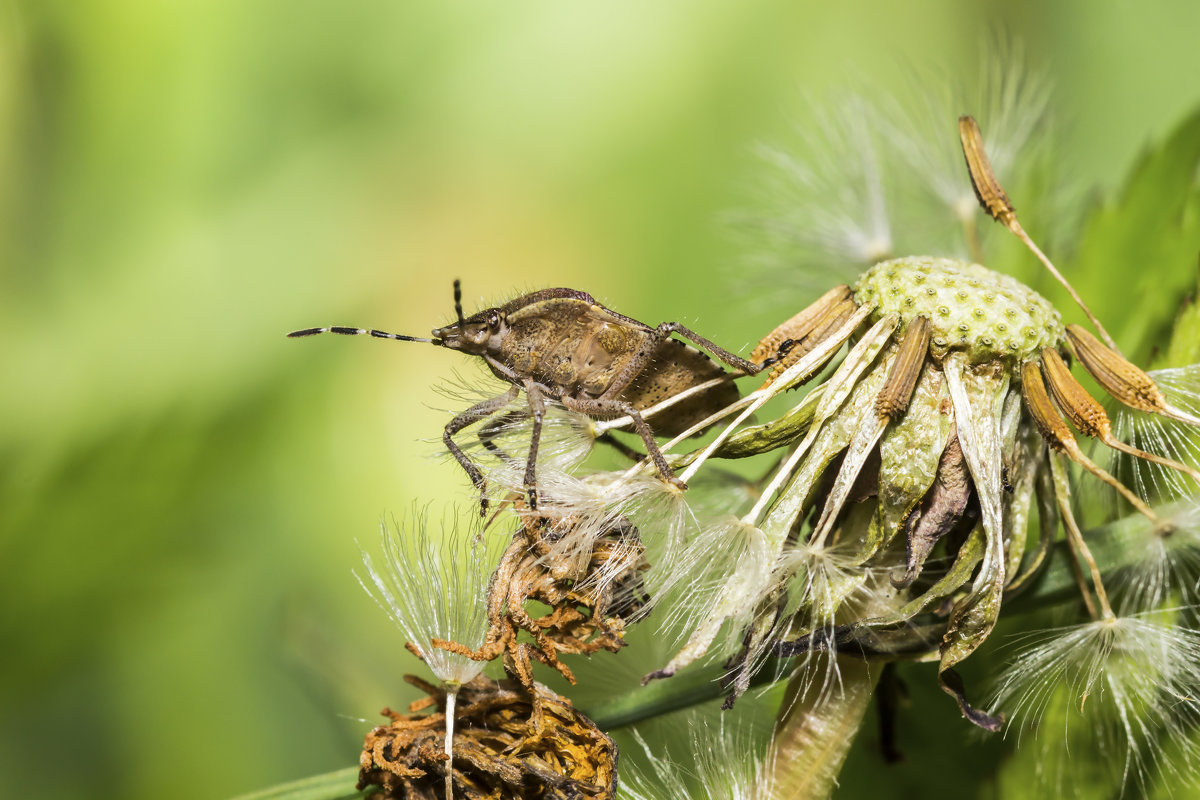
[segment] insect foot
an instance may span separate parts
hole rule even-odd
[[[569,288],[544,289],[464,317],[460,281],[454,280],[455,323],[433,330],[430,339],[350,327],[321,327],[294,331],[288,337],[304,337],[326,332],[407,341],[425,342],[482,358],[492,374],[511,386],[505,393],[476,404],[455,416],[445,427],[442,439],[447,449],[464,470],[481,497],[481,513],[487,513],[486,476],[453,439],[457,432],[496,415],[524,391],[532,424],[523,482],[530,509],[537,507],[536,466],[547,400],[557,401],[568,409],[599,420],[629,420],[617,430],[633,429],[644,442],[646,454],[664,480],[682,490],[687,484],[675,476],[654,436],[678,436],[740,399],[733,378],[754,374],[789,357],[795,343],[791,338],[762,343],[757,360],[747,360],[730,352],[677,322],[665,322],[653,327],[608,309],[587,293]],[[491,440],[494,428],[491,422],[479,431],[480,442],[501,457],[508,458]],[[653,429],[644,417],[653,415]]]

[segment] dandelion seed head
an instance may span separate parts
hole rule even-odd
[[[1113,588],[1119,608],[1127,613],[1143,612],[1172,605],[1193,605],[1200,597],[1200,587],[1197,583],[1200,572],[1200,505],[1193,500],[1155,507],[1161,518],[1156,522],[1135,514],[1104,527],[1103,533],[1120,544],[1127,563],[1114,575]]]
[[[970,110],[986,131],[985,143],[995,172],[1012,184],[1037,164],[1037,149],[1044,144],[1035,134],[1047,125],[1052,86],[1044,77],[1028,69],[1018,45],[999,41],[982,50],[973,81],[947,80],[945,76],[919,70],[912,74],[913,89],[906,104],[893,100],[889,105],[894,142],[908,170],[921,178],[911,181],[912,187],[928,194],[957,220],[968,220],[978,213],[978,202],[962,167],[962,154],[953,138],[942,135],[944,129],[951,128],[964,110]]]
[[[661,604],[668,628],[691,629],[691,635],[683,648],[663,670],[671,674],[707,654],[724,623],[732,621],[731,631],[736,637],[753,612],[755,600],[767,582],[778,545],[760,529],[731,515],[698,528],[672,562],[651,573],[650,592]],[[725,641],[716,651],[727,654],[731,642]]]
[[[851,95],[834,108],[811,104],[814,120],[796,128],[799,141],[795,152],[806,154],[802,158],[776,147],[760,146],[760,156],[775,169],[776,180],[773,190],[787,199],[777,207],[803,209],[802,213],[776,218],[763,225],[764,232],[793,251],[811,251],[823,260],[861,266],[894,254],[881,154],[883,146],[874,105],[862,95]]]
[[[1001,41],[982,49],[979,65],[952,77],[933,69],[909,69],[908,87],[895,93],[849,92],[836,104],[809,101],[810,112],[791,142],[757,148],[768,169],[763,194],[769,199],[769,214],[743,217],[747,233],[752,234],[759,269],[775,288],[783,283],[809,290],[826,288],[830,279],[851,281],[857,271],[907,252],[979,258],[973,247],[989,232],[975,230],[980,210],[955,139],[945,135],[965,110],[978,117],[986,132],[985,141],[995,169],[1005,181],[1019,186],[1041,163],[1047,137],[1038,134],[1049,126],[1050,84],[1028,68],[1018,46]]]

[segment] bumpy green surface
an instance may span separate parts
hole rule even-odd
[[[902,326],[921,315],[932,322],[930,352],[936,358],[941,359],[952,349],[964,349],[972,364],[1001,358],[1016,365],[1038,353],[1042,348],[1058,346],[1063,342],[1064,331],[1059,314],[1045,299],[1016,280],[979,265],[953,259],[933,257],[908,257],[879,263],[861,276],[853,287],[856,302],[875,305],[874,320],[893,312],[901,316]]]

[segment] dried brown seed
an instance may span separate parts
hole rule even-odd
[[[1141,450],[1122,442],[1113,435],[1109,418],[1100,403],[1089,395],[1083,387],[1073,376],[1062,357],[1055,350],[1045,349],[1043,353],[1043,369],[1055,400],[1078,430],[1088,436],[1098,438],[1108,446],[1112,448],[1144,460],[1159,464],[1189,475],[1200,483],[1200,471],[1175,460]]]
[[[1166,414],[1168,410],[1166,401],[1160,389],[1147,374],[1101,342],[1087,330],[1075,324],[1066,327],[1068,337],[1077,356],[1087,371],[1117,400],[1128,407],[1151,413]]]
[[[1043,265],[1067,290],[1108,344],[1115,350],[1116,346],[1112,339],[1072,286],[1022,228],[1014,208],[993,172],[985,150],[979,128],[975,120],[968,115],[959,118],[960,139],[974,190],[980,205],[997,221],[1005,225],[1039,260]]]
[[[1022,366],[1022,395],[1028,409],[1043,438],[1051,447],[1060,452],[1067,449],[1068,443],[1075,444],[1074,437],[1069,428],[1057,412],[1043,382],[1040,368],[1036,361],[1027,361]]]
[[[749,360],[758,363],[775,354],[783,343],[789,339],[798,344],[811,334],[815,326],[828,311],[839,303],[852,298],[851,289],[845,285],[840,285],[828,291],[820,298],[785,322],[781,324],[759,342]]]
[[[959,120],[959,132],[967,167],[976,196],[980,204],[993,219],[1011,228],[1016,222],[1015,210],[995,176],[983,145],[982,136],[977,123],[971,116],[962,116]]]
[[[763,385],[767,387],[789,368],[827,339],[859,309],[848,286],[842,285],[831,290],[805,309],[779,326],[760,342],[752,355],[752,360],[760,360],[779,352],[781,347],[787,342],[791,342],[772,369]]]
[[[880,417],[894,418],[904,413],[907,408],[927,354],[931,333],[931,322],[923,317],[918,317],[908,324],[887,378],[876,400],[876,411]]]
[[[1071,422],[1080,432],[1087,436],[1105,439],[1111,438],[1111,423],[1101,404],[1087,393],[1083,386],[1074,378],[1065,362],[1057,351],[1051,348],[1044,348],[1042,352],[1042,368],[1051,393],[1055,401]]]
[[[1151,520],[1157,522],[1159,517],[1136,494],[1106,471],[1095,464],[1083,453],[1069,427],[1059,414],[1046,389],[1039,366],[1035,361],[1027,361],[1022,366],[1022,395],[1029,411],[1043,437],[1054,450],[1065,453],[1088,472],[1114,488],[1137,510]]]

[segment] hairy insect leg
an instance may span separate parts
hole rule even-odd
[[[610,446],[623,456],[635,463],[641,461],[645,455],[622,442],[612,435],[611,431],[606,431],[595,438],[595,442],[602,443]]]
[[[564,396],[560,399],[568,409],[594,416],[629,416],[633,422],[636,430],[645,443],[648,454],[663,479],[682,489],[686,489],[687,485],[676,477],[656,442],[652,431],[640,413],[629,402],[600,398],[589,398],[583,399]]]
[[[452,436],[464,428],[489,416],[513,401],[519,392],[519,386],[513,385],[507,393],[481,402],[455,416],[445,427],[442,440],[449,451],[467,473],[476,489],[480,492],[481,516],[486,515],[488,503],[484,493],[486,489],[486,480],[479,469],[453,440]]]
[[[734,354],[720,347],[711,341],[677,322],[663,322],[656,327],[655,332],[660,339],[668,337],[672,333],[676,333],[704,349],[726,364],[749,375],[755,374],[762,370],[763,366]]]
[[[518,421],[528,415],[526,411],[518,409],[492,418],[479,429],[478,438],[481,445],[502,460],[509,463],[514,457],[498,445],[495,440],[506,425]]]
[[[536,510],[537,506],[536,471],[536,461],[539,448],[545,411],[545,405],[543,395],[537,384],[532,380],[525,380],[526,395],[533,420],[533,425],[524,481],[528,505],[531,510]]]

